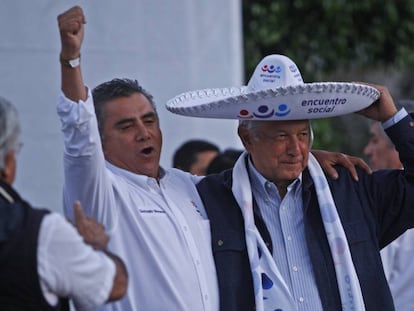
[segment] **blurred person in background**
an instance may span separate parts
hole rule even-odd
[[[118,300],[125,295],[127,287],[127,274],[123,262],[116,256],[110,253],[106,249],[109,238],[105,233],[103,227],[92,219],[84,216],[79,203],[75,204],[76,228],[59,214],[43,209],[34,208],[20,196],[12,186],[15,179],[17,164],[17,155],[22,145],[20,138],[20,127],[17,110],[8,100],[0,97],[0,274],[0,309],[17,311],[22,310],[69,310],[69,298],[78,310],[88,310],[99,306],[108,301]]]
[[[381,258],[383,263],[385,274],[391,290],[396,310],[401,311],[407,311],[414,310],[414,229],[408,229],[405,233],[383,249],[381,251]],[[404,169],[400,161],[398,152],[390,139],[386,134],[380,122],[372,122],[370,129],[370,138],[363,152],[368,158],[371,168],[375,170],[386,169]],[[399,100],[396,104],[397,109],[405,108],[409,114],[414,112],[414,101],[406,99],[404,100]]]
[[[383,169],[388,169],[403,168],[401,163],[399,159],[398,153],[394,145],[385,132],[380,122],[372,122],[370,128],[370,137],[368,142],[363,151],[364,155],[368,158],[370,167],[374,170]],[[405,100],[399,100],[396,104],[397,109],[405,108],[408,113],[414,113],[414,100],[403,99]]]
[[[218,155],[220,151],[218,146],[208,141],[204,140],[189,140],[181,145],[175,152],[173,156],[173,167],[180,169],[184,171],[189,172],[194,175],[202,176],[206,175],[207,168],[213,159]]]
[[[231,149],[227,149],[225,150],[219,154],[212,160],[207,168],[206,175],[217,173],[219,173],[225,170],[233,167],[239,157],[243,152],[242,150]]]

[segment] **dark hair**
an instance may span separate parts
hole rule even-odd
[[[215,157],[210,163],[207,169],[206,174],[210,174],[219,173],[227,169],[232,168],[243,151],[242,150],[230,149],[226,149],[226,150]]]
[[[178,168],[185,171],[190,171],[190,167],[195,163],[197,159],[197,155],[202,152],[209,151],[215,151],[219,152],[219,148],[215,145],[207,141],[201,140],[189,140],[180,146],[175,152],[173,158],[173,167]]]
[[[92,90],[92,94],[94,103],[95,111],[97,118],[99,130],[101,137],[103,132],[103,126],[106,119],[106,112],[104,108],[104,104],[109,101],[116,98],[123,97],[128,97],[135,93],[143,94],[148,100],[157,114],[156,106],[152,95],[148,92],[135,80],[125,78],[121,79],[117,78],[103,83],[97,86]]]

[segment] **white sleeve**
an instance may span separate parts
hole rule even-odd
[[[414,287],[414,262],[413,258],[414,250],[414,229],[409,229],[402,235],[381,251],[382,258],[388,253],[389,258],[383,262],[387,278],[394,301],[395,306],[395,310],[414,310],[414,299],[413,295]]]
[[[57,105],[57,112],[61,120],[64,143],[64,184],[63,197],[64,205],[63,207],[66,217],[73,220],[73,204],[76,200],[80,201],[86,214],[92,217],[104,225],[107,231],[111,232],[116,225],[117,219],[117,212],[114,194],[112,173],[107,169],[102,148],[94,107],[92,96],[88,88],[88,97],[86,101],[80,101],[77,103],[68,99],[61,91]]]
[[[386,129],[394,125],[408,115],[407,110],[406,112],[405,108],[401,108],[396,114],[387,120],[382,123],[383,129]]]
[[[83,242],[83,238],[78,234],[75,228],[60,215],[56,213],[52,213],[45,216],[40,227],[37,253],[39,278],[46,299],[53,305],[53,299],[50,293],[54,294],[61,297],[68,297],[73,300],[74,304],[78,310],[88,310],[104,304],[108,298],[113,285],[116,270],[115,263],[103,253],[95,250],[91,247]]]

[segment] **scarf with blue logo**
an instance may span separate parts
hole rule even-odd
[[[245,152],[238,160],[233,169],[233,181],[232,192],[241,209],[244,220],[247,247],[254,285],[256,307],[257,311],[271,310],[286,311],[296,310],[295,301],[274,260],[254,222],[252,193],[246,166],[246,157],[249,155]],[[364,311],[365,307],[359,282],[352,260],[345,233],[338,215],[334,201],[325,176],[319,164],[313,156],[309,154],[308,168],[314,182],[323,222],[335,267],[343,311],[353,310]]]

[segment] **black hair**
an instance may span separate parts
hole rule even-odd
[[[209,151],[214,151],[219,152],[219,148],[214,144],[207,141],[201,140],[189,140],[180,146],[175,152],[173,158],[173,167],[178,168],[185,171],[190,171],[190,167],[197,161],[197,155],[202,152]]]
[[[109,81],[103,83],[97,86],[92,90],[92,94],[94,103],[95,111],[97,118],[99,130],[101,137],[103,133],[103,126],[106,119],[106,115],[104,107],[106,102],[110,101],[113,99],[121,97],[128,97],[135,93],[143,94],[148,100],[157,114],[156,106],[152,95],[147,91],[135,80],[124,78],[116,78]]]
[[[231,149],[227,149],[221,153],[214,158],[210,163],[207,169],[206,173],[207,175],[217,173],[219,173],[227,169],[228,169],[232,168],[243,151],[241,150]]]

